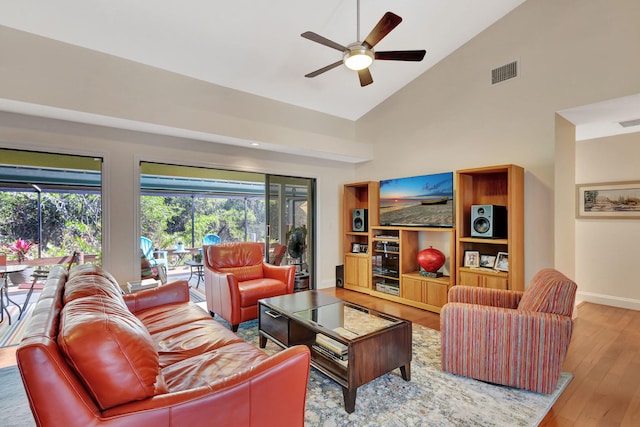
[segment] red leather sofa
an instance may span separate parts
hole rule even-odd
[[[292,347],[269,357],[255,346],[245,342],[228,329],[211,318],[207,312],[189,301],[188,285],[185,280],[124,296],[112,275],[92,265],[82,265],[72,269],[69,274],[64,266],[55,267],[50,273],[16,354],[18,365],[36,423],[40,426],[191,426],[303,426],[306,391],[309,371],[309,350],[304,346]]]

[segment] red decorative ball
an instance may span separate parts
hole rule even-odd
[[[445,256],[442,252],[437,249],[435,249],[430,246],[430,247],[419,252],[417,256],[417,261],[420,266],[426,271],[431,273],[435,273],[444,265],[445,261]]]

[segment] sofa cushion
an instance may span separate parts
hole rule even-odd
[[[149,333],[153,334],[182,325],[196,321],[203,320],[210,320],[211,316],[200,307],[192,303],[179,303],[175,304],[167,304],[136,312],[135,314],[141,321]]]
[[[69,272],[69,280],[79,276],[94,275],[101,276],[105,278],[114,284],[118,287],[120,286],[114,276],[107,272],[103,270],[100,266],[92,264],[81,264],[72,268]]]
[[[57,341],[67,361],[79,377],[102,410],[132,401],[141,400],[165,392],[166,387],[160,374],[158,354],[155,349],[152,339],[142,323],[122,305],[113,299],[102,295],[96,295],[73,300],[66,304],[61,313],[60,329]]]
[[[65,286],[63,300],[65,304],[76,299],[89,296],[100,295],[111,298],[125,306],[125,304],[120,287],[115,284],[103,276],[99,275],[89,275],[79,276],[77,275],[73,278],[68,280]]]
[[[171,365],[161,370],[170,393],[201,387],[209,387],[214,388],[222,386],[227,382],[233,382],[235,378],[252,369],[254,365],[269,357],[262,351],[250,344],[242,342],[230,344]]]
[[[234,343],[242,342],[244,341],[226,327],[219,323],[210,319],[195,321],[151,334],[160,358],[160,365],[161,369],[170,365],[206,352]]]
[[[561,273],[554,269],[549,268],[541,270],[535,275],[530,284],[526,289],[518,306],[518,310],[537,312],[542,312],[568,316],[572,316],[573,306],[577,285]]]

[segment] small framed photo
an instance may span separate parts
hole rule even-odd
[[[496,258],[497,257],[493,255],[481,254],[480,257],[480,267],[489,268],[493,268],[495,264]]]
[[[361,245],[358,243],[353,243],[351,252],[354,253],[360,253],[361,251]]]
[[[364,244],[360,244],[360,252],[363,253],[368,253],[368,245]]]
[[[478,251],[465,251],[464,260],[464,267],[479,267],[480,263],[480,256]]]
[[[498,252],[496,259],[494,268],[495,270],[504,271],[508,271],[509,267],[508,257],[508,253],[506,252]]]

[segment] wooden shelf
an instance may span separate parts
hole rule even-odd
[[[456,267],[457,273],[456,284],[499,288],[503,289],[524,290],[524,169],[515,165],[495,166],[456,171],[456,226],[458,235],[456,241]],[[492,238],[472,237],[471,211],[473,205],[494,205],[506,207],[507,223],[507,238]],[[466,251],[476,251],[480,253],[495,256],[499,252],[507,252],[509,260],[509,272],[504,272],[464,267],[464,256]]]

